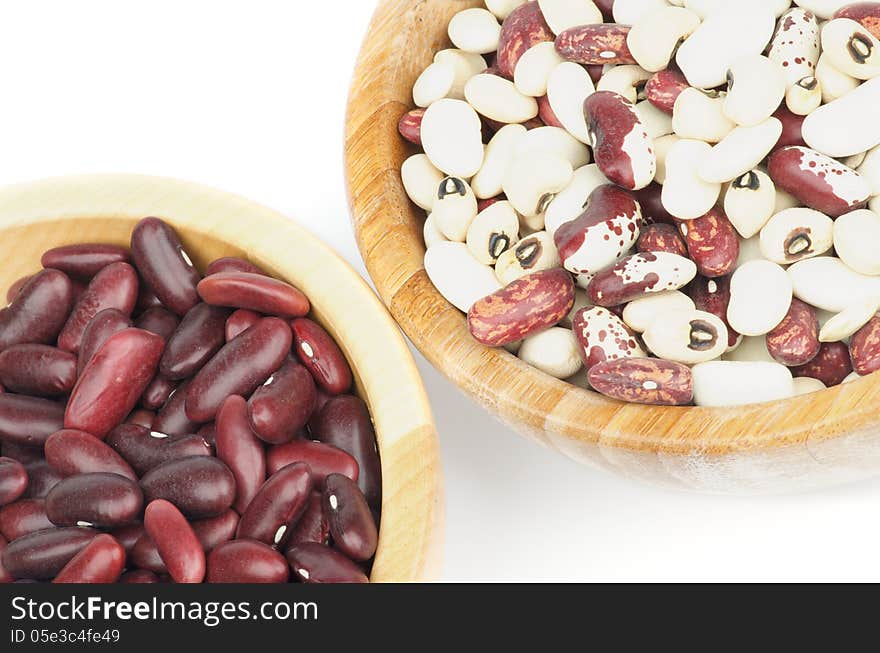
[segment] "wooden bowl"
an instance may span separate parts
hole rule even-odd
[[[100,242],[128,245],[133,225],[144,216],[161,216],[174,226],[197,265],[202,269],[213,259],[224,256],[242,256],[302,289],[312,301],[314,317],[337,339],[353,368],[357,390],[368,404],[375,423],[382,466],[383,492],[380,539],[372,574],[372,581],[416,581],[435,578],[439,571],[443,515],[441,471],[435,428],[424,389],[410,352],[393,321],[364,281],[335,253],[300,226],[276,212],[232,194],[176,180],[128,175],[59,178],[0,189],[0,288],[7,288],[16,278],[39,271],[41,253],[51,247],[80,242]]]
[[[874,474],[880,467],[880,412],[880,374],[849,385],[777,403],[724,409],[648,407],[618,403],[536,371],[507,352],[485,348],[469,337],[464,316],[436,293],[423,268],[424,247],[421,230],[425,215],[407,199],[399,176],[400,164],[415,150],[398,136],[397,123],[402,114],[412,107],[412,84],[439,48],[450,47],[446,33],[447,22],[457,11],[482,4],[477,0],[381,0],[375,14],[355,72],[348,110],[346,137],[346,170],[352,215],[360,250],[380,295],[412,342],[440,371],[494,415],[518,431],[577,460],[635,478],[682,488],[722,492],[762,492],[794,489],[851,480]]]

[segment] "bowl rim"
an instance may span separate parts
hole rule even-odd
[[[425,25],[444,24],[456,11],[481,5],[480,0],[425,0],[416,4],[402,0],[380,0],[360,53],[350,93],[346,127],[346,175],[351,213],[360,251],[379,294],[411,341],[440,372],[512,427],[557,449],[568,450],[571,444],[677,456],[703,455],[716,456],[814,444],[847,435],[875,431],[878,421],[874,407],[880,397],[880,375],[815,393],[777,402],[724,408],[639,406],[614,401],[537,371],[502,349],[490,349],[475,342],[467,331],[465,316],[437,293],[424,271],[421,221],[405,192],[398,172],[403,159],[417,151],[399,136],[396,123],[412,107],[411,84],[435,51],[450,46],[444,30],[424,30]],[[384,260],[383,253],[390,249],[396,253],[392,260]]]
[[[197,237],[201,234],[219,240],[282,277],[291,280],[311,298],[315,317],[336,337],[352,365],[359,393],[368,403],[376,428],[383,473],[382,517],[379,544],[371,576],[375,582],[410,582],[436,578],[442,564],[443,498],[439,448],[431,408],[413,356],[395,323],[368,285],[346,261],[298,223],[269,208],[236,195],[194,183],[162,177],[123,174],[66,176],[0,187],[0,233],[41,224],[53,225],[53,244],[80,242],[83,234],[63,229],[63,222],[82,220],[123,220],[131,224],[148,215],[163,217],[180,230],[183,241],[198,259]]]

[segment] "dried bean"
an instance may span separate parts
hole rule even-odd
[[[237,540],[222,544],[211,552],[207,560],[207,583],[287,583],[289,576],[289,567],[283,555],[268,545],[257,541]]]
[[[8,391],[34,396],[50,397],[64,394],[73,389],[77,374],[77,358],[72,354],[47,345],[32,344],[14,345],[0,353],[0,382]]]
[[[309,583],[368,583],[368,579],[361,569],[353,562],[341,554],[326,546],[315,543],[301,543],[286,550],[286,557],[295,577],[302,582]]]
[[[17,344],[50,344],[54,342],[68,318],[73,302],[73,287],[69,278],[62,272],[48,268],[36,274],[27,281],[7,308],[0,311],[0,351]]]
[[[322,507],[328,518],[330,531],[334,544],[340,551],[353,560],[360,561],[370,559],[375,553],[378,542],[378,531],[365,498],[355,482],[343,474],[329,474],[325,480],[322,498]]]
[[[232,473],[224,463],[216,458],[204,456],[196,456],[170,460],[153,468],[142,477],[141,484],[146,502],[149,503],[157,499],[164,499],[172,503],[190,518],[199,519],[214,517],[226,511],[235,500],[235,479]]]
[[[142,512],[145,497],[137,483],[128,478],[112,473],[98,472],[71,476],[64,479],[54,486],[46,498],[46,512],[51,522],[59,526],[95,526],[101,528],[113,528],[129,524]]]
[[[54,579],[52,583],[75,583],[104,584],[117,582],[125,566],[126,555],[122,546],[111,535],[103,534],[94,538],[65,565]]]
[[[106,267],[116,262],[129,262],[129,252],[125,247],[107,244],[74,244],[51,249],[42,254],[41,263],[44,268],[52,268],[57,269],[71,276],[88,279],[93,277]]]
[[[101,472],[117,474],[137,482],[137,476],[129,464],[108,444],[86,432],[75,430],[61,430],[51,435],[45,442],[45,457],[47,462],[60,476],[64,477]]]
[[[188,378],[200,370],[226,342],[225,331],[227,319],[232,312],[222,307],[199,303],[188,311],[173,334],[169,337],[159,365],[159,370],[164,377],[171,380],[179,380]]]
[[[266,456],[262,442],[253,431],[248,417],[247,402],[240,396],[232,395],[224,401],[217,415],[216,449],[218,458],[227,464],[235,478],[236,488],[236,497],[234,507],[239,514],[243,513],[266,479]]]
[[[178,583],[199,583],[203,581],[206,573],[206,560],[204,551],[187,520],[172,503],[160,499],[151,501],[146,509],[144,525],[148,534],[155,544],[161,558],[173,580]]]
[[[140,221],[132,232],[131,241],[131,256],[147,287],[152,290],[163,306],[180,316],[184,315],[200,300],[196,289],[200,276],[174,230],[159,218],[149,217]]]
[[[8,457],[0,457],[0,506],[4,506],[13,502],[20,498],[24,493],[28,484],[28,476],[26,471],[21,462]]]
[[[15,578],[44,580],[54,578],[73,557],[98,535],[98,531],[88,528],[72,527],[74,528],[55,528],[39,531],[10,542],[2,553],[2,565]]]

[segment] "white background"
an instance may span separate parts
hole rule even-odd
[[[0,0],[0,183],[71,173],[134,172],[180,177],[220,187],[265,203],[306,224],[363,272],[349,224],[342,169],[344,111],[350,74],[374,4],[368,0],[319,1],[91,1]],[[880,481],[807,495],[742,499],[682,494],[641,486],[582,467],[508,432],[418,358],[437,418],[444,460],[448,512],[445,576],[447,580],[720,581],[811,581],[880,580],[878,552]]]

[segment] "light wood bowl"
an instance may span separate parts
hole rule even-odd
[[[434,52],[449,45],[445,27],[455,12],[482,4],[477,0],[381,0],[360,56],[351,90],[346,129],[346,170],[352,215],[360,250],[379,293],[407,335],[432,364],[491,413],[516,430],[579,461],[642,480],[702,491],[749,493],[797,489],[854,480],[880,471],[880,375],[838,388],[782,402],[728,409],[645,407],[614,402],[579,387],[552,378],[524,364],[506,351],[485,348],[469,337],[464,316],[436,293],[423,268],[424,247],[421,230],[425,215],[408,201],[398,173],[404,159],[416,151],[399,137],[396,124],[403,113],[412,108],[412,86],[419,73],[432,61]]]
[[[235,195],[181,181],[129,175],[101,176],[52,179],[0,189],[0,288],[5,289],[19,277],[39,271],[41,253],[51,247],[80,242],[98,242],[128,245],[133,224],[145,216],[159,216],[173,225],[197,265],[202,269],[212,260],[224,256],[242,256],[303,290],[313,303],[313,316],[336,338],[352,366],[358,392],[368,404],[376,427],[383,477],[383,497],[379,546],[372,572],[372,581],[408,582],[434,579],[440,571],[443,518],[441,468],[434,424],[424,389],[410,352],[400,332],[372,291],[348,264],[306,230],[276,212]]]

